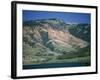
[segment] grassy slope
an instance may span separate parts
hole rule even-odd
[[[24,53],[25,55],[23,56],[26,56],[26,59],[23,60],[24,65],[38,64],[45,63],[59,63],[63,62],[70,63],[75,63],[79,62],[85,65],[90,65],[90,57],[88,49],[82,53],[78,53],[74,54],[70,55],[72,54],[67,54],[59,55],[49,54],[44,50],[40,48],[27,48],[27,50],[26,48]]]

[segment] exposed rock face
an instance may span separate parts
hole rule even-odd
[[[80,39],[75,37],[68,32],[66,32],[59,30],[55,30],[51,28],[49,29],[48,30],[49,39],[54,41],[55,43],[64,45],[64,46],[68,47],[72,47],[73,45],[81,48],[86,47],[88,43]]]

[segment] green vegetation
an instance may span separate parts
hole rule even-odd
[[[75,25],[72,25],[72,27],[69,27],[69,31],[71,34],[84,40],[90,42],[90,35],[91,31],[90,33],[91,29],[90,31],[91,27],[90,29],[90,24],[79,24]]]
[[[83,52],[81,50],[77,52],[65,52],[62,50],[63,51],[62,55],[49,54],[47,51],[41,48],[27,48],[25,49],[24,50],[24,61],[23,59],[24,64],[34,64],[49,63],[53,63],[58,62],[56,63],[63,62],[79,62],[84,63],[89,65],[90,63],[90,52],[87,50]]]

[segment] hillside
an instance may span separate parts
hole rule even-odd
[[[82,27],[76,27],[76,25],[73,26],[65,23],[63,20],[55,19],[43,19],[41,20],[35,20],[27,21],[23,23],[23,64],[25,65],[34,64],[49,63],[53,63],[58,62],[58,63],[63,61],[64,62],[70,62],[72,61],[67,59],[71,59],[73,60],[75,58],[77,61],[76,62],[80,60],[81,62],[81,59],[77,59],[76,58],[84,57],[86,59],[83,61],[85,64],[86,65],[88,63],[89,66],[89,62],[87,62],[86,61],[90,55],[90,52],[89,45],[90,47],[89,40],[87,40],[86,41],[85,36],[89,36],[90,35],[83,31],[86,31],[82,29]],[[88,29],[82,25],[80,24],[82,26],[87,29],[87,33],[88,31]],[[88,26],[90,25],[86,24],[84,25]],[[80,31],[79,34],[76,32]],[[80,37],[82,36],[84,36],[84,37]],[[81,29],[81,32],[80,30]],[[80,33],[80,36],[79,35]],[[82,51],[84,52],[81,52]]]
[[[90,24],[76,24],[78,25],[73,24],[69,29],[69,32],[76,37],[77,37],[84,40],[88,42],[90,42],[90,38],[91,32],[90,33],[91,29],[90,31],[91,27],[90,29]]]

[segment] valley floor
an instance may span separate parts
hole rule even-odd
[[[86,56],[88,57],[78,57],[70,59],[57,60],[53,59],[51,61],[44,63],[40,64],[42,63],[35,64],[31,64],[33,63],[27,65],[23,65],[23,69],[30,69],[43,68],[50,68],[63,67],[77,67],[86,66],[90,66],[90,56]]]

